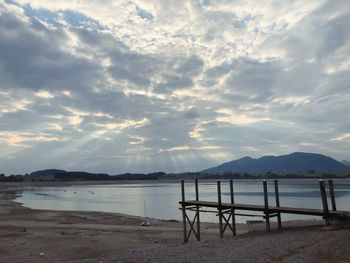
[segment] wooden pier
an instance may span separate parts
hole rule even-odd
[[[217,202],[209,201],[199,201],[198,179],[195,179],[195,200],[185,200],[185,185],[184,180],[181,180],[181,185],[182,199],[179,203],[181,207],[183,218],[183,237],[185,244],[189,239],[192,232],[198,241],[200,241],[200,212],[209,212],[217,214],[219,223],[219,234],[221,239],[223,237],[226,229],[230,229],[234,237],[236,234],[236,216],[260,216],[265,219],[266,231],[270,233],[270,218],[277,216],[278,228],[282,228],[282,223],[281,214],[298,214],[303,215],[318,216],[322,217],[327,225],[330,224],[330,221],[336,219],[350,219],[350,211],[337,211],[333,184],[333,180],[328,180],[329,192],[332,206],[332,210],[329,210],[328,205],[326,191],[326,182],[323,180],[319,180],[320,194],[322,202],[322,209],[297,208],[280,206],[279,190],[278,185],[278,180],[274,180],[275,204],[273,207],[269,203],[268,196],[267,181],[263,180],[263,185],[264,205],[257,205],[237,204],[234,200],[233,181],[229,180],[230,188],[230,203],[223,203],[221,197],[221,182],[217,180]],[[240,213],[237,213],[238,209],[240,211],[249,211],[262,212],[264,215],[256,215]],[[192,220],[191,220],[187,211],[191,211],[196,212]],[[187,230],[187,225],[190,228]]]

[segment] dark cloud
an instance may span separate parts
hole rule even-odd
[[[283,83],[279,81],[281,78],[281,74],[284,74],[283,69],[279,63],[280,62],[270,62],[248,61],[240,61],[233,64],[232,67],[232,72],[226,82],[226,86],[234,95],[234,93],[248,97],[253,97],[261,101],[266,99],[270,97],[275,89],[279,88]]]
[[[144,87],[148,87],[151,83],[150,77],[156,72],[159,67],[157,60],[150,57],[137,54],[116,52],[112,52],[108,55],[112,61],[112,64],[109,68],[112,77],[117,80],[127,80],[133,83],[137,86]]]
[[[184,116],[189,119],[195,119],[199,118],[200,115],[197,109],[193,107],[192,108],[184,113]]]
[[[0,40],[0,75],[2,79],[2,85],[26,88],[35,90],[44,89],[83,89],[94,85],[101,74],[101,67],[85,59],[70,54],[64,50],[66,43],[69,39],[63,30],[50,30],[40,22],[33,18],[27,23],[19,19],[16,15],[9,13],[3,13],[0,19],[0,33],[2,36]],[[15,28],[7,25],[14,24]]]
[[[154,16],[151,14],[153,13],[151,13],[146,10],[142,9],[138,7],[136,7],[136,11],[137,15],[138,15],[143,19],[150,21],[153,21],[154,20]]]
[[[149,139],[145,142],[144,146],[159,149],[163,149],[185,145],[189,145],[192,140],[188,133],[195,127],[195,123],[186,121],[186,118],[181,113],[171,112],[165,114],[154,116],[150,122],[146,125],[138,129],[137,131],[140,135]]]
[[[163,80],[155,86],[154,91],[160,93],[171,93],[177,89],[182,89],[191,88],[193,85],[193,78],[197,76],[202,70],[203,66],[203,61],[199,58],[195,56],[180,58],[174,58],[167,61],[166,67],[163,71],[164,73],[160,76]]]

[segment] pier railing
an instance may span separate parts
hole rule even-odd
[[[260,216],[265,219],[266,231],[270,233],[270,218],[277,217],[278,229],[282,228],[282,224],[281,213],[317,216],[323,217],[327,226],[334,219],[350,219],[350,212],[346,211],[337,211],[335,197],[333,180],[328,180],[329,191],[332,206],[332,210],[329,211],[326,190],[326,182],[323,180],[319,180],[320,195],[322,202],[322,209],[299,208],[289,207],[284,207],[280,206],[280,201],[278,180],[273,180],[274,187],[275,205],[271,206],[269,203],[268,194],[267,181],[263,179],[263,187],[264,205],[257,205],[241,204],[235,203],[234,194],[233,181],[229,180],[230,190],[230,203],[223,203],[221,196],[221,181],[217,181],[217,202],[199,200],[199,186],[197,178],[195,181],[195,200],[186,200],[185,195],[185,181],[181,179],[181,192],[182,198],[180,202],[180,210],[182,210],[183,224],[183,238],[185,243],[188,241],[192,233],[199,242],[201,238],[200,223],[200,212],[210,212],[215,213],[218,217],[220,239],[223,237],[226,229],[230,229],[234,237],[236,234],[236,216]],[[264,215],[256,215],[241,213],[237,213],[238,209],[240,211],[249,211],[262,212]],[[191,221],[188,211],[195,212],[193,219]]]

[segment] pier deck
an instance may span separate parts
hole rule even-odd
[[[259,216],[265,218],[266,231],[270,233],[270,218],[277,217],[278,228],[282,228],[282,223],[281,214],[295,214],[315,216],[319,216],[323,218],[328,226],[331,220],[339,219],[340,220],[350,220],[350,211],[338,211],[336,207],[336,203],[333,184],[333,180],[328,180],[329,190],[331,202],[331,211],[328,206],[326,187],[326,182],[322,180],[319,180],[320,193],[322,204],[322,209],[287,207],[280,206],[278,180],[274,180],[275,200],[275,205],[269,205],[267,182],[265,179],[263,182],[264,205],[239,204],[234,201],[233,181],[230,179],[230,191],[231,203],[225,203],[221,201],[221,182],[217,180],[217,193],[218,197],[217,202],[209,201],[199,201],[198,179],[195,179],[195,188],[196,200],[185,200],[185,189],[184,180],[181,180],[181,187],[182,199],[179,203],[183,218],[183,226],[184,242],[187,242],[192,232],[198,241],[200,240],[200,212],[211,212],[217,214],[219,221],[219,230],[220,238],[222,238],[226,229],[231,229],[233,236],[236,236],[236,216]],[[245,211],[262,212],[264,215],[258,215],[237,213],[237,211]],[[194,218],[190,219],[187,211],[195,212]],[[187,231],[187,226],[189,226],[189,231]]]
[[[315,216],[324,216],[324,210],[320,209],[299,208],[289,207],[283,207],[269,206],[267,211],[269,214],[278,213],[293,214],[297,214]],[[238,210],[253,211],[266,212],[266,208],[264,206],[260,205],[235,204],[226,203],[221,203],[221,210],[227,210],[231,209]],[[183,207],[194,206],[214,208],[218,209],[219,205],[218,202],[202,201],[191,200],[183,202],[180,201],[179,204],[185,206]],[[330,218],[343,218],[345,217],[350,218],[350,212],[346,211],[328,211]]]

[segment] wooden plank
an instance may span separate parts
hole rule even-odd
[[[232,208],[240,210],[263,211],[264,209],[264,207],[260,205],[253,205],[239,204],[221,203],[221,207],[223,210]],[[193,206],[200,205],[200,206],[216,208],[218,207],[218,202],[208,201],[200,201],[198,202],[194,200],[190,200],[192,201],[185,201],[184,205],[187,206]],[[181,204],[182,204],[182,202],[178,202]]]
[[[324,214],[323,210],[319,209],[302,208],[286,207],[277,207],[269,206],[269,211],[272,213],[278,213],[276,212],[295,214],[316,215],[321,216]],[[237,204],[221,203],[221,208],[224,209],[229,209],[234,208],[235,210],[258,211],[263,212],[265,209],[265,207],[260,205],[255,205]],[[185,201],[184,205],[186,206],[184,207],[190,206],[194,206],[198,205],[202,207],[208,207],[215,208],[219,207],[217,202],[205,201],[200,201],[198,202],[194,200],[190,201]],[[331,215],[342,214],[347,214],[350,212],[344,211],[329,211],[330,216]],[[180,204],[182,203],[181,201]]]
[[[317,209],[300,208],[282,207],[270,207],[269,210],[274,213],[274,212],[278,213],[278,212],[282,213],[293,214],[312,215],[319,216],[323,216],[323,210]]]
[[[289,214],[299,214],[306,215],[323,216],[325,212],[321,209],[302,208],[286,207],[277,207],[269,206],[270,213],[277,213],[277,212]],[[235,204],[225,203],[221,203],[221,209],[229,209],[234,208],[235,210],[256,211],[264,212],[265,209],[264,206],[258,205]],[[194,200],[184,201],[184,207],[192,206],[195,207],[198,205],[202,207],[214,208],[218,208],[218,203],[209,201],[200,201],[198,202]],[[329,217],[335,217],[339,216],[342,217],[350,217],[350,211],[329,211]],[[181,206],[183,202],[179,202]]]

